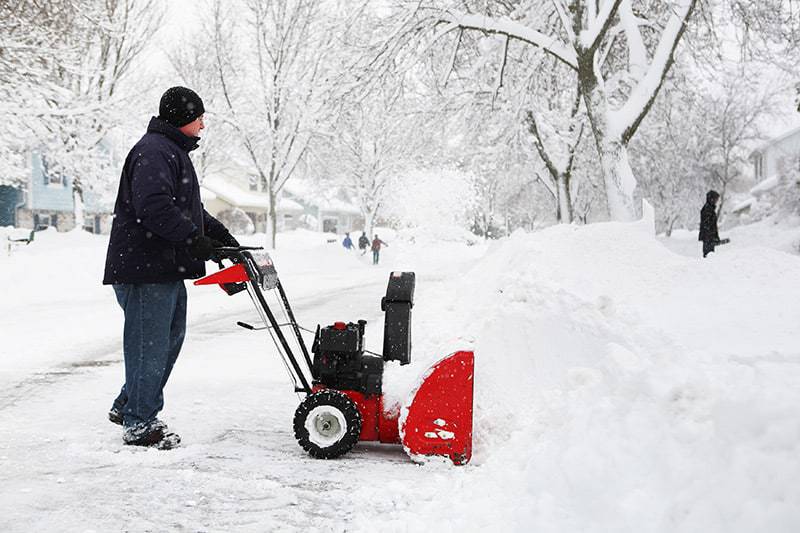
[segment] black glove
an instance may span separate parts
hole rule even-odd
[[[241,246],[239,242],[227,231],[226,234],[221,238],[221,242],[223,246],[228,247],[237,247],[237,248]]]
[[[190,239],[188,249],[191,256],[196,259],[206,261],[210,259],[214,256],[214,249],[222,246],[222,243],[216,240],[203,235],[199,235]]]

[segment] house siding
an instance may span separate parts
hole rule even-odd
[[[66,178],[62,184],[45,184],[45,176],[44,167],[41,154],[37,152],[33,152],[31,161],[32,165],[29,206],[32,211],[44,211],[64,213],[71,213],[73,210],[73,202],[71,182],[71,178]]]
[[[46,173],[44,161],[40,152],[33,152],[30,157],[31,167],[26,192],[26,201],[24,206],[17,209],[14,214],[16,227],[31,228],[47,225],[54,226],[60,231],[68,231],[75,227],[72,181],[68,176],[60,183],[46,183]],[[84,192],[84,229],[96,233],[109,233],[112,221],[111,206],[107,205],[102,196],[90,190]]]

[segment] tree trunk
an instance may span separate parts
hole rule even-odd
[[[269,192],[269,207],[266,232],[268,246],[271,250],[276,248],[277,217],[277,196],[271,189]]]
[[[73,187],[74,220],[76,229],[82,229],[84,225],[85,218],[84,217],[84,205],[82,195],[82,191],[77,187]]]
[[[571,197],[569,187],[569,177],[565,175],[561,175],[556,179],[557,197],[557,218],[559,223],[570,224],[573,220],[573,215]]]
[[[375,218],[375,211],[367,211],[365,218],[365,229],[366,233],[370,239],[373,234]]]
[[[723,208],[726,197],[727,183],[727,175],[726,177],[726,181],[723,182],[719,200],[717,206],[717,211],[718,223],[721,224],[723,220]]]
[[[635,219],[635,210],[633,202],[633,194],[636,184],[627,156],[627,146],[622,139],[622,132],[609,122],[608,103],[603,86],[594,73],[593,57],[579,57],[579,79],[586,109],[600,159],[606,192],[609,215],[612,220],[621,221],[631,221]]]
[[[628,159],[627,148],[621,141],[603,139],[605,147],[601,152],[600,156],[606,190],[610,219],[618,221],[633,221],[636,215],[633,200],[633,194],[636,184]]]
[[[667,238],[672,237],[671,236],[675,222],[677,221],[677,217],[671,217],[667,225],[666,232],[665,231],[666,235]]]

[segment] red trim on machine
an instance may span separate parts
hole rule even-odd
[[[413,395],[413,399],[404,410],[400,420],[400,433],[404,447],[411,457],[434,455],[449,457],[455,465],[466,464],[471,459],[472,442],[474,363],[474,354],[470,351],[461,351],[450,355],[437,362],[423,378]]]
[[[236,283],[249,281],[249,278],[245,268],[240,262],[231,266],[209,275],[194,281],[193,285],[208,285],[217,284],[221,285],[229,283]]]

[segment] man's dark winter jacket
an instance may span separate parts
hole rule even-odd
[[[205,273],[205,263],[190,256],[188,246],[194,238],[203,234],[227,244],[232,237],[224,226],[204,210],[200,197],[199,183],[188,153],[197,147],[198,139],[186,136],[179,129],[155,117],[150,122],[146,133],[128,154],[122,172],[115,208],[105,267],[104,284],[133,283],[156,283],[203,277]]]
[[[715,243],[720,240],[718,233],[716,208],[714,204],[708,201],[701,210],[701,219],[698,239],[699,241]]]

